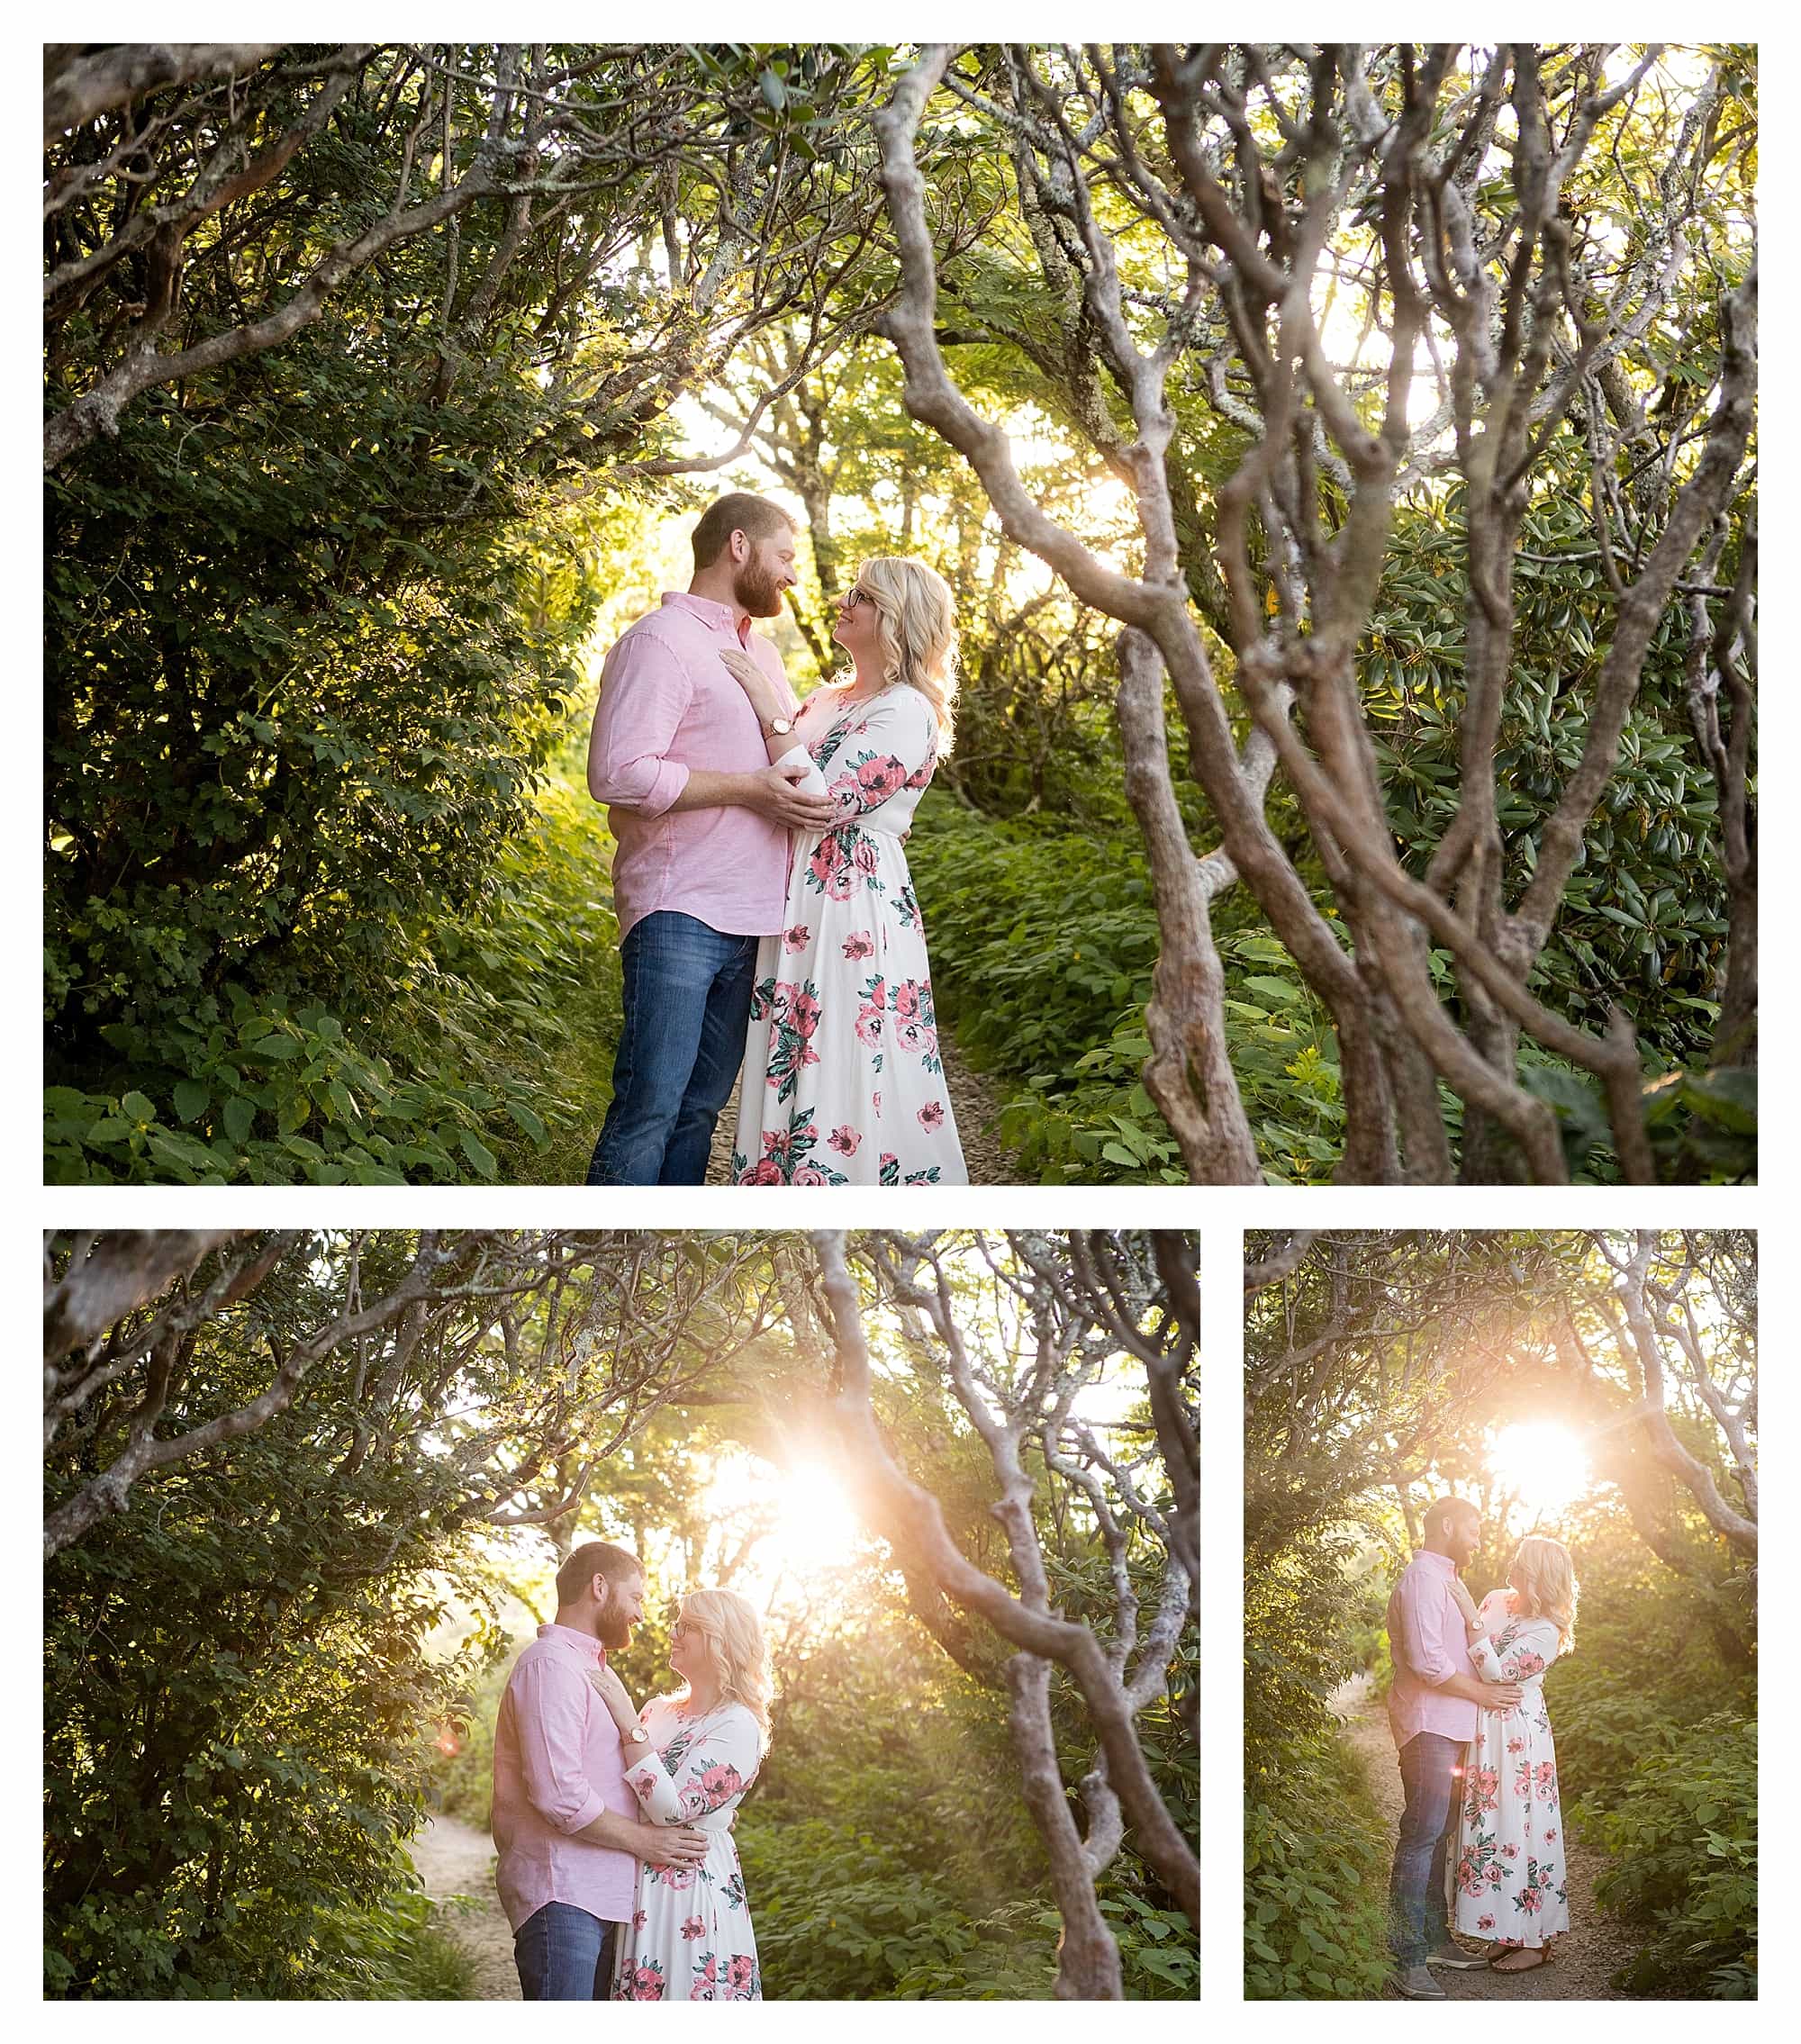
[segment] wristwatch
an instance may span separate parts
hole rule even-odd
[[[764,727],[766,735],[774,735],[786,736],[792,733],[794,728],[794,719],[785,717],[778,717],[772,719]]]
[[[626,1735],[628,1741],[636,1744],[647,1742],[648,1733],[642,1724],[633,1726]]]

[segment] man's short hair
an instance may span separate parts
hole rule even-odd
[[[559,1605],[575,1604],[586,1592],[594,1575],[603,1576],[611,1585],[617,1585],[632,1576],[644,1574],[642,1563],[634,1553],[612,1543],[594,1540],[574,1549],[558,1571],[556,1579]]]
[[[1446,1496],[1434,1502],[1425,1514],[1423,1524],[1428,1538],[1432,1537],[1435,1530],[1444,1531],[1448,1515],[1454,1513],[1467,1515],[1476,1519],[1480,1526],[1480,1515],[1479,1507],[1472,1503],[1452,1496]]]
[[[710,568],[726,547],[733,530],[742,530],[754,544],[784,529],[792,533],[795,529],[793,519],[780,504],[749,493],[731,493],[719,499],[702,514],[691,537],[695,570]]]

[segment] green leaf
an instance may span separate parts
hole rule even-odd
[[[548,1145],[549,1138],[544,1124],[537,1114],[520,1103],[510,1101],[508,1105],[510,1114],[515,1122],[538,1147],[542,1148]]]
[[[465,1130],[460,1133],[461,1145],[466,1154],[484,1178],[492,1180],[497,1177],[497,1162],[492,1152],[470,1131]]]
[[[206,1086],[194,1080],[181,1080],[174,1088],[174,1104],[177,1115],[183,1122],[195,1122],[204,1113],[211,1101],[211,1093]]]
[[[226,1132],[232,1143],[240,1147],[248,1141],[257,1113],[255,1103],[242,1095],[235,1095],[226,1100],[222,1111],[222,1119]]]

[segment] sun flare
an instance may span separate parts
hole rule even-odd
[[[1502,1486],[1516,1496],[1523,1511],[1535,1517],[1558,1515],[1586,1491],[1591,1479],[1588,1455],[1577,1433],[1556,1422],[1513,1424],[1502,1429],[1494,1440],[1488,1457],[1489,1469]]]
[[[780,1577],[806,1580],[849,1562],[864,1535],[864,1526],[832,1466],[821,1458],[802,1455],[780,1467],[756,1456],[734,1455],[717,1463],[706,1494],[706,1507],[719,1525],[724,1547],[730,1550],[747,1531],[752,1533],[750,1549],[739,1560],[747,1585],[758,1586],[752,1594],[765,1594]]]
[[[803,1461],[792,1465],[776,1485],[780,1513],[775,1535],[786,1563],[799,1573],[839,1563],[848,1559],[863,1531],[862,1522],[832,1470],[821,1461]]]

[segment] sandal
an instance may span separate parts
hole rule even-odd
[[[1538,1969],[1554,1963],[1550,1947],[1530,1948],[1520,1946],[1505,1946],[1489,1954],[1487,1958],[1487,1965],[1490,1969],[1505,1974],[1521,1974]],[[1510,1954],[1534,1949],[1538,1955],[1531,1965],[1503,1965],[1499,1962]]]

